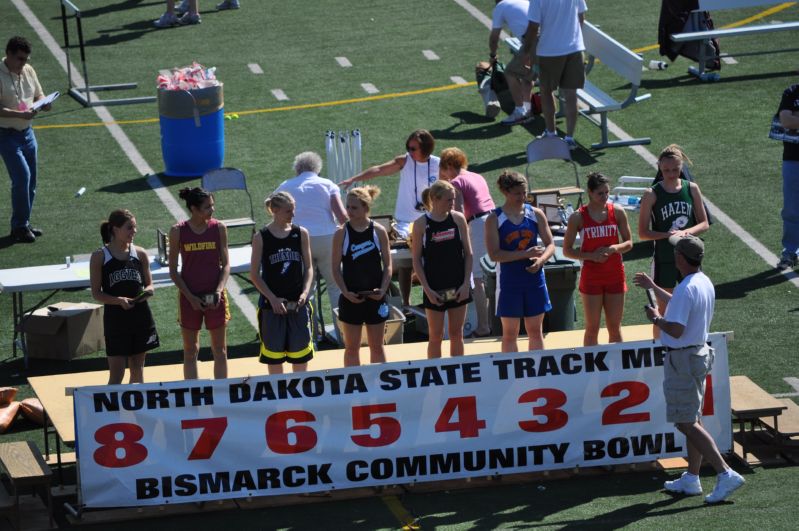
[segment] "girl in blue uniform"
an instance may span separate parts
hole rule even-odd
[[[467,223],[463,214],[455,210],[455,189],[449,182],[438,180],[422,194],[427,213],[414,222],[412,231],[412,256],[413,268],[424,290],[423,303],[427,317],[429,337],[427,350],[428,358],[440,358],[445,312],[449,323],[450,356],[459,356],[464,354],[463,330],[468,304],[471,300],[472,254]]]
[[[544,314],[552,308],[545,281],[543,266],[555,251],[552,235],[543,211],[526,203],[527,185],[525,177],[516,172],[505,170],[496,181],[506,202],[490,214],[486,221],[485,234],[487,251],[491,259],[497,262],[497,304],[496,311],[502,322],[502,352],[516,352],[520,323],[519,319],[523,317],[528,337],[528,350],[543,350],[543,337],[542,326]]]

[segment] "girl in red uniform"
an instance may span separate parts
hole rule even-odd
[[[605,320],[610,342],[622,342],[621,325],[626,287],[624,267],[621,255],[632,248],[631,232],[625,212],[621,206],[608,201],[609,191],[609,179],[600,173],[595,172],[588,175],[587,183],[589,202],[581,207],[570,217],[563,243],[563,252],[566,257],[583,261],[579,287],[584,307],[585,321],[584,346],[597,345],[602,310],[605,310]],[[581,238],[580,249],[573,248],[578,231]]]
[[[203,321],[211,339],[211,349],[214,360],[214,378],[227,378],[226,327],[230,314],[225,286],[230,273],[227,231],[225,225],[213,218],[214,210],[214,197],[202,188],[185,188],[180,190],[179,197],[184,200],[191,214],[190,218],[173,226],[169,235],[169,263],[170,277],[179,290],[179,321],[182,333],[184,356],[184,378],[197,380],[197,358],[199,351],[199,336]],[[182,264],[179,272],[178,267],[179,256]]]

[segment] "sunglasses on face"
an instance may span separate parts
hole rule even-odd
[[[415,152],[420,150],[420,147],[418,146],[406,146],[407,151],[411,152]]]

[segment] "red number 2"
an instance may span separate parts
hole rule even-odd
[[[143,439],[144,431],[140,426],[130,423],[114,423],[102,427],[97,430],[94,437],[96,442],[102,445],[93,454],[94,460],[98,465],[110,468],[122,468],[136,465],[145,460],[148,454],[146,447],[136,441]],[[123,457],[118,456],[118,450],[123,450]],[[117,439],[117,434],[121,434],[121,439]]]
[[[220,417],[218,418],[194,419],[181,420],[181,426],[183,430],[200,428],[203,430],[200,435],[187,460],[194,460],[209,459],[217,447],[227,427],[228,422],[226,417]]]
[[[620,413],[623,411],[641,404],[647,400],[649,396],[649,388],[645,383],[634,381],[624,381],[611,384],[604,388],[600,394],[603,398],[620,396],[624,391],[628,392],[627,396],[608,405],[603,412],[602,419],[602,425],[631,423],[636,422],[646,422],[650,420],[650,414],[647,412],[633,413]]]

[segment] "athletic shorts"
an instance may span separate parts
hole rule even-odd
[[[341,294],[339,298],[338,315],[338,320],[343,323],[355,325],[368,324],[366,325],[384,323],[388,318],[390,313],[390,309],[384,297],[382,300],[378,301],[366,298],[362,303],[353,303]]]
[[[119,332],[105,336],[105,348],[107,356],[111,357],[122,356],[127,357],[137,355],[159,347],[160,343],[159,337],[155,326],[147,329],[132,329],[126,332]]]
[[[208,308],[198,311],[193,309],[190,303],[182,293],[179,293],[179,310],[178,321],[180,326],[189,330],[199,331],[202,327],[204,321],[207,330],[213,330],[225,325],[230,319],[230,310],[226,290],[222,290],[222,301],[216,309],[212,308]]]
[[[700,418],[705,389],[706,375],[710,372],[714,359],[714,349],[706,345],[700,348],[691,347],[681,350],[667,351],[664,363],[664,376],[663,387],[667,408],[667,421],[671,423],[693,423]]]
[[[578,89],[583,88],[585,81],[585,66],[582,52],[576,52],[571,54],[563,56],[545,57],[539,56],[538,61],[540,72],[540,84],[543,90],[549,90],[553,91],[558,88],[569,89]]]
[[[535,80],[535,75],[531,67],[532,62],[532,58],[531,54],[525,54],[520,52],[513,55],[511,61],[506,65],[505,70],[506,76],[510,75],[516,78],[531,82]]]
[[[586,276],[581,276],[579,284],[579,292],[586,295],[621,294],[626,293],[628,290],[625,278],[609,277],[603,277],[593,276],[589,278]]]
[[[679,283],[680,279],[679,271],[677,270],[675,262],[666,262],[653,260],[652,267],[652,277],[656,285],[664,289],[671,290]]]
[[[519,318],[536,316],[551,310],[552,307],[546,286],[538,287],[530,286],[518,287],[514,287],[503,289],[497,289],[497,302],[496,313],[498,317],[504,317]]]
[[[269,364],[279,364],[286,362],[296,364],[305,363],[312,359],[314,350],[312,327],[312,312],[311,305],[306,302],[298,311],[280,315],[274,313],[271,308],[259,308],[258,313],[260,348],[259,362]]]
[[[473,299],[472,299],[471,292],[468,298],[462,301],[452,301],[446,302],[441,305],[437,305],[432,303],[428,298],[426,293],[423,293],[423,307],[434,311],[443,312],[449,309],[461,307],[462,306],[471,303]]]

